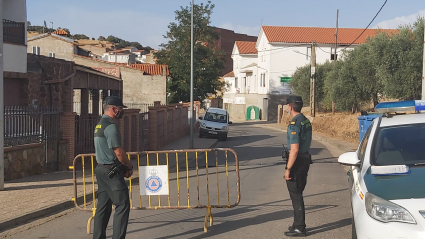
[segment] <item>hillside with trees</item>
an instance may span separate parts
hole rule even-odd
[[[149,52],[154,48],[152,48],[148,46],[144,46],[138,42],[133,42],[127,41],[117,37],[111,35],[106,38],[103,36],[99,36],[97,40],[102,41],[107,41],[112,43],[116,43],[116,48],[119,49],[131,46],[135,47],[139,50],[146,50],[144,51]],[[40,34],[49,32],[53,32],[57,29],[47,28],[46,28],[42,26],[32,26],[30,22],[28,22],[28,26],[27,31],[30,32],[36,32]],[[90,39],[90,37],[84,34],[71,34],[70,30],[66,28],[59,28],[64,30],[68,33],[67,37],[68,37],[75,40],[88,40]],[[90,40],[95,40],[95,38],[91,38],[92,39]]]

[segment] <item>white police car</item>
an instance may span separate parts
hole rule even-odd
[[[340,155],[338,162],[344,165],[350,166],[348,173],[349,188],[351,193],[352,223],[352,238],[367,239],[396,239],[425,238],[425,114],[421,113],[405,114],[398,114],[404,111],[416,111],[425,110],[422,105],[423,101],[402,101],[377,104],[376,112],[383,113],[382,117],[375,118],[365,134],[356,152],[350,152]]]

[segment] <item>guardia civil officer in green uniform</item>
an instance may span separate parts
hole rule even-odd
[[[286,100],[287,110],[292,119],[288,125],[287,136],[287,144],[289,148],[289,155],[285,169],[285,178],[292,203],[294,211],[294,220],[293,225],[289,227],[285,234],[287,236],[306,236],[305,209],[303,197],[303,192],[306,185],[308,173],[311,161],[311,156],[309,153],[312,137],[312,127],[310,121],[300,112],[303,106],[303,102],[300,96],[291,95]]]
[[[113,119],[121,119],[124,113],[123,108],[127,107],[123,105],[122,98],[115,96],[110,96],[105,99],[104,107],[104,114],[96,127],[94,140],[96,157],[98,165],[95,170],[98,187],[97,195],[98,201],[94,221],[94,226],[93,239],[106,239],[106,230],[112,211],[112,204],[115,208],[113,226],[113,239],[124,239],[126,235],[130,208],[128,188],[123,177],[129,177],[133,174],[131,162],[128,159],[121,143],[121,137],[119,129]],[[124,175],[116,174],[111,179],[108,175],[116,158],[123,164],[127,166],[129,170]]]

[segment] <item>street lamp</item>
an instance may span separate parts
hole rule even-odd
[[[193,3],[194,1],[192,0],[191,3],[191,73],[190,92],[190,149],[193,149],[194,147],[194,141],[193,143],[194,137],[193,138],[194,131],[194,115],[193,108],[194,110],[193,99],[193,53],[193,16],[194,12]]]

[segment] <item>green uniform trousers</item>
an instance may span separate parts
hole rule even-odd
[[[102,166],[97,166],[95,170],[98,186],[97,197],[98,201],[94,221],[94,226],[93,239],[106,239],[106,230],[112,211],[112,205],[115,205],[115,210],[113,222],[113,234],[112,239],[125,239],[127,229],[130,207],[128,188],[123,177],[119,175],[115,175],[113,178],[109,178],[107,174],[110,172],[110,169]]]

